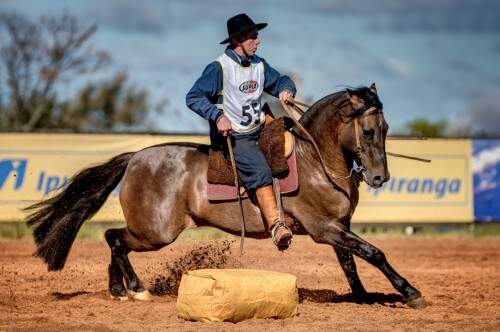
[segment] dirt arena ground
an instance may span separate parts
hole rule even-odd
[[[375,297],[379,303],[367,305],[354,304],[349,295],[349,289],[331,247],[318,245],[307,238],[298,238],[289,251],[283,254],[275,251],[269,240],[246,240],[246,256],[239,258],[238,243],[234,243],[228,257],[217,263],[230,267],[266,269],[293,273],[298,277],[301,299],[298,316],[284,320],[251,320],[238,323],[203,323],[183,321],[177,317],[174,296],[155,296],[152,302],[116,301],[109,299],[107,292],[107,270],[109,250],[103,241],[77,240],[63,272],[48,272],[40,260],[31,256],[35,246],[28,240],[0,240],[0,331],[46,330],[145,331],[169,330],[182,331],[266,331],[395,330],[462,330],[487,331],[500,330],[500,237],[471,238],[467,237],[424,238],[384,237],[377,236],[368,239],[386,253],[389,260],[398,271],[422,291],[431,306],[421,310],[410,309],[401,303],[393,288],[380,272],[364,262],[357,260],[361,278],[369,292],[378,293]],[[166,264],[171,264],[201,244],[193,241],[180,241],[156,253],[131,254],[131,259],[139,275],[150,286],[165,277],[167,270]]]

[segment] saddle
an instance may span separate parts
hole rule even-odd
[[[279,180],[280,190],[283,194],[295,191],[298,187],[298,180],[295,149],[294,138],[292,134],[286,130],[285,118],[274,119],[266,118],[266,123],[258,143],[271,169],[273,177]],[[231,163],[227,151],[217,150],[211,147],[209,151],[207,176],[208,188],[208,198],[212,201],[228,201],[237,199],[237,192],[234,183],[234,174],[232,170]],[[248,197],[246,191],[242,197]]]

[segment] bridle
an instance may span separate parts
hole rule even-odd
[[[361,144],[360,135],[360,128],[361,126],[359,122],[361,115],[367,116],[374,115],[383,114],[383,111],[373,106],[368,107],[364,107],[360,109],[353,112],[352,118],[354,122],[355,136],[356,145],[355,150],[356,155],[360,163],[356,162],[359,169],[356,169],[356,172],[363,172],[367,170],[365,166],[362,161],[362,155],[363,149]]]
[[[356,143],[355,152],[359,160],[359,165],[357,162],[357,166],[353,166],[347,176],[337,174],[331,171],[326,164],[317,144],[314,139],[298,120],[292,114],[291,108],[302,116],[305,113],[299,106],[310,108],[310,106],[304,103],[294,100],[288,103],[281,102],[282,107],[287,115],[293,120],[295,124],[306,137],[308,141],[312,144],[317,154],[325,174],[330,182],[337,185],[334,179],[346,180],[350,179],[353,175],[354,172],[361,173],[366,171],[366,167],[362,162],[361,154],[363,150],[360,137],[360,126],[359,119],[361,115],[367,115],[382,114],[382,111],[373,106],[366,108],[361,108],[353,112],[349,116],[354,122],[354,134]]]
[[[354,172],[360,174],[368,170],[362,161],[362,154],[363,150],[360,137],[360,123],[359,123],[361,115],[368,116],[370,115],[383,114],[382,110],[373,106],[364,106],[358,109],[346,116],[354,121],[354,134],[356,142],[355,153],[359,161],[359,166],[357,161],[355,166],[353,166],[347,176],[338,175],[328,169],[317,144],[310,134],[294,116],[291,109],[292,107],[301,117],[306,113],[300,108],[302,107],[309,109],[311,106],[297,100],[293,100],[287,103],[280,101],[283,109],[288,116],[292,119],[297,127],[306,135],[307,139],[314,147],[319,159],[325,174],[330,182],[344,191],[334,180],[336,179],[347,180],[352,177]],[[385,151],[386,155],[423,162],[430,163],[432,160]]]
[[[390,156],[407,159],[428,163],[432,161],[429,159],[422,158],[386,151],[385,153]],[[302,117],[305,113],[299,106],[309,109],[311,106],[297,100],[293,100],[290,105]],[[350,114],[352,118],[354,114],[358,116],[365,113],[369,111],[370,107],[364,107]],[[424,137],[408,137],[408,139],[427,139]],[[285,111],[288,115],[294,119],[290,114],[286,108],[287,107],[282,105]],[[371,113],[367,115],[383,113],[379,108],[379,112]],[[357,137],[359,140],[359,131]],[[386,140],[391,138],[387,136]],[[395,137],[391,139],[396,139]]]

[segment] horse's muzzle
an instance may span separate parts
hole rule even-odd
[[[389,180],[389,176],[381,175],[375,175],[371,180],[366,182],[373,188],[376,189],[382,187],[383,184]]]

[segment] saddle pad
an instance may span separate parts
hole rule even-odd
[[[267,125],[264,128],[259,139],[258,144],[268,163],[271,169],[273,177],[280,178],[285,176],[288,168],[287,163],[287,156],[285,156],[286,147],[285,134],[284,119],[280,118],[272,121]],[[210,149],[208,158],[207,181],[213,184],[229,185],[234,186],[234,175],[230,161],[223,151]],[[289,136],[291,137],[293,142],[293,136]]]
[[[294,147],[289,158],[287,159],[288,167],[288,175],[284,178],[279,180],[280,190],[282,194],[290,193],[296,191],[298,188],[298,176],[295,147]],[[233,201],[238,199],[237,195],[237,191],[236,187],[227,185],[219,184],[214,184],[208,183],[207,192],[209,201]],[[244,198],[248,198],[246,191],[242,197]]]

